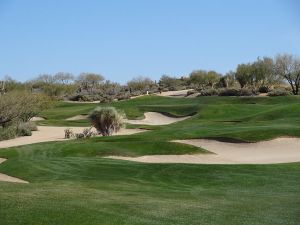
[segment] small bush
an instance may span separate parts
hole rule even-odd
[[[117,97],[118,101],[123,100],[131,99],[130,98],[130,94],[128,93],[120,93]]]
[[[124,114],[118,111],[113,107],[98,107],[92,111],[89,116],[89,118],[92,124],[97,130],[98,132],[104,136],[108,136],[112,135],[113,132],[117,132],[122,128],[124,123],[123,118],[125,117]]]
[[[187,92],[187,96],[192,95],[200,92],[196,91],[197,90],[190,90],[188,91]]]
[[[265,86],[261,86],[261,88],[260,86],[258,91],[261,93],[268,93],[270,91],[269,87]]]
[[[268,96],[272,97],[281,96],[287,96],[291,94],[289,91],[282,89],[278,89],[274,90],[268,93]]]
[[[215,89],[211,89],[213,88],[209,89],[201,90],[199,96],[217,96],[219,93],[219,91]]]
[[[69,139],[73,137],[74,135],[73,131],[71,130],[73,129],[68,128],[64,130],[65,134],[65,139]]]
[[[221,96],[250,96],[255,95],[252,90],[244,88],[242,89],[226,88],[225,89],[221,89],[218,95]]]
[[[37,127],[36,123],[32,122],[27,122],[25,123],[28,128],[32,131],[38,131],[38,127]]]
[[[17,137],[17,128],[14,126],[10,126],[5,128],[0,128],[0,141],[12,139],[16,137]]]
[[[244,88],[240,90],[240,96],[250,96],[255,95],[254,91],[253,91],[249,89]]]
[[[77,95],[69,97],[69,100],[74,101],[89,102],[95,101],[99,101],[103,98],[99,95],[92,95],[80,94],[78,95]]]
[[[17,135],[20,136],[31,136],[32,134],[31,128],[32,128],[30,124],[31,123],[20,123],[17,127]]]
[[[84,138],[89,138],[97,135],[96,134],[96,133],[92,131],[92,128],[87,128],[85,129],[84,129],[82,133],[84,136]]]
[[[221,89],[219,93],[219,96],[240,96],[240,90],[236,89],[228,88],[224,88],[226,89]]]
[[[109,103],[113,102],[114,98],[113,96],[107,95],[105,97],[104,95],[100,101],[100,103]]]

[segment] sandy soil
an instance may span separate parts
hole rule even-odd
[[[129,157],[124,157],[112,156],[108,158],[127,160],[148,163],[182,163],[205,164],[268,164],[281,163],[300,162],[300,138],[277,138],[277,139],[255,143],[228,143],[211,140],[198,139],[192,140],[186,140],[174,141],[181,143],[188,144],[206,149],[215,154],[180,155],[159,155],[136,157],[137,158]]]
[[[172,97],[186,97],[188,91],[189,91],[194,89],[189,89],[185,90],[175,91],[170,91],[159,93],[155,94],[159,96]]]
[[[46,119],[42,117],[34,117],[31,119],[29,120],[33,122],[38,121],[42,121]]]
[[[86,104],[98,104],[101,102],[99,101],[93,101],[89,102],[79,101],[75,101],[65,100],[62,102],[71,103]]]
[[[184,120],[190,118],[189,116],[187,117],[183,117],[177,118],[166,116],[160,113],[154,112],[148,112],[144,114],[145,118],[141,120],[126,120],[124,121],[131,124],[135,124],[152,125],[165,125],[173,123]]]
[[[72,117],[65,119],[69,121],[73,121],[87,119],[88,116],[86,115],[77,115]]]
[[[0,181],[8,182],[21,183],[29,183],[26,181],[22,180],[18,178],[13,177],[0,173]],[[5,160],[6,162],[6,159],[0,158],[0,164],[4,162]]]
[[[130,120],[126,119],[125,122],[128,123],[133,124],[152,125],[165,125],[173,123],[187,119],[188,117],[182,117],[178,118],[166,116],[160,113],[154,112],[148,112],[144,114],[145,118],[140,120]],[[71,121],[87,119],[87,116],[85,115],[76,115],[78,116],[71,117],[66,119],[66,120]]]
[[[36,143],[46,142],[53,141],[64,141],[68,139],[64,139],[64,130],[68,128],[72,129],[73,133],[78,133],[82,132],[85,127],[60,127],[42,126],[38,126],[38,131],[34,131],[32,132],[32,136],[20,137],[14,139],[2,141],[0,141],[0,148],[4,148],[18,146]],[[117,133],[114,135],[129,135],[142,132],[144,132],[147,130],[137,129],[122,129]]]

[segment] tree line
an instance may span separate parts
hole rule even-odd
[[[116,99],[120,100],[143,94],[156,92],[186,89],[193,89],[199,92],[204,92],[208,90],[233,89],[247,89],[253,92],[267,93],[277,87],[281,87],[295,95],[299,95],[300,77],[300,59],[294,55],[284,54],[273,57],[267,57],[259,58],[255,61],[250,63],[243,63],[238,65],[235,71],[230,71],[225,74],[221,74],[215,71],[198,70],[192,71],[189,75],[180,77],[180,78],[168,75],[163,75],[157,82],[147,77],[136,77],[129,81],[124,85],[107,80],[100,74],[92,73],[82,73],[76,76],[70,73],[60,72],[53,75],[49,74],[43,74],[29,81],[22,83],[14,80],[8,77],[0,82],[0,93],[6,93],[15,90],[27,90],[36,93],[43,93],[52,98],[61,98],[78,101],[93,101],[108,102]]]

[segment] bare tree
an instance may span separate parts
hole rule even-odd
[[[64,72],[59,72],[54,75],[54,80],[59,83],[64,84],[68,84],[74,80],[74,78],[73,74]]]
[[[135,78],[134,78],[128,82],[127,81],[127,85],[131,91],[132,92],[139,91],[137,92],[144,93],[152,89],[157,86],[156,85],[155,82],[151,80],[151,79],[147,77],[140,76]]]
[[[292,89],[292,91],[294,95],[298,95],[299,93],[300,79],[300,59],[292,55],[285,54],[283,55],[278,55],[275,59],[275,70],[278,75],[287,80]]]
[[[103,80],[104,82],[104,77],[102,75],[93,73],[81,73],[78,77],[77,81],[80,85],[82,89],[86,90],[90,93],[92,93],[95,87],[101,83]]]

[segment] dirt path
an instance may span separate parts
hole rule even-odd
[[[198,139],[192,140],[180,140],[174,142],[182,143],[204,148],[211,152],[216,153],[214,154],[181,155],[156,155],[136,157],[124,157],[112,156],[108,158],[127,160],[148,163],[182,163],[205,164],[268,164],[283,163],[300,162],[300,138],[277,138],[277,139],[255,143],[228,143],[211,140]]]
[[[0,182],[2,181],[7,182],[22,183],[29,183],[29,182],[22,180],[18,178],[9,176],[5,174],[0,173]],[[0,164],[4,162],[5,160],[6,162],[6,159],[0,158]]]

